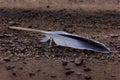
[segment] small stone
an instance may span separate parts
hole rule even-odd
[[[103,56],[99,59],[104,60],[105,60],[105,58]]]
[[[4,34],[4,36],[9,37],[13,36],[13,34]]]
[[[9,57],[5,57],[3,60],[7,62],[10,62],[10,58]]]
[[[80,72],[76,72],[77,75],[82,75],[82,73]]]
[[[45,7],[50,8],[49,4],[48,6]]]
[[[63,68],[66,70],[70,70],[72,68],[67,67]]]
[[[67,66],[68,62],[67,61],[63,61],[62,64],[63,66]]]
[[[71,70],[68,71],[64,73],[67,75],[70,75],[75,72]]]
[[[15,44],[11,44],[11,45],[8,46],[10,47],[15,47],[16,45]]]
[[[116,77],[115,74],[111,74],[111,77]]]
[[[13,26],[17,24],[16,22],[12,21],[8,22],[9,27],[10,26]]]
[[[29,24],[28,28],[32,28],[34,26],[30,25]]]
[[[48,28],[47,31],[52,31],[52,28]]]
[[[33,73],[29,73],[30,78],[31,77],[36,75]]]
[[[85,68],[84,71],[87,72],[92,70],[89,68]]]
[[[21,67],[17,68],[20,70],[23,70],[23,68]]]
[[[13,36],[12,34],[8,34],[4,33],[6,34],[0,34],[0,38],[5,38]]]
[[[78,66],[82,65],[83,61],[84,60],[80,57],[79,57],[75,59],[74,63]]]
[[[118,38],[120,36],[116,34],[110,34],[110,37],[113,38]]]
[[[9,65],[11,66],[6,66],[7,71],[8,70],[11,70],[15,68],[13,65]]]
[[[85,80],[91,80],[92,79],[91,76],[85,76],[85,78],[84,76]]]
[[[16,73],[12,73],[13,76],[16,76]]]
[[[100,56],[95,56],[94,58],[96,59],[100,59]]]
[[[27,62],[23,62],[23,64],[27,64]]]
[[[40,59],[40,55],[35,55],[35,59],[38,60]]]
[[[69,61],[73,63],[74,63],[74,59],[73,59],[71,60]]]
[[[52,78],[56,78],[56,76],[57,75],[53,74],[49,76]]]

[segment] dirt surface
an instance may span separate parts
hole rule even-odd
[[[109,0],[107,3],[107,0],[101,0],[101,2],[94,0],[98,2],[93,2],[90,0],[88,0],[92,2],[87,2],[87,0],[69,0],[63,1],[65,0],[48,0],[42,1],[44,0],[30,0],[31,1],[23,0],[6,0],[6,2],[3,0],[0,1],[1,6],[0,11],[0,80],[119,80],[120,78],[120,22],[119,0]],[[45,43],[40,43],[40,39],[41,39],[45,36],[41,34],[29,32],[12,30],[8,29],[9,26],[17,26],[26,27],[44,30],[63,31],[76,34],[92,39],[97,40],[103,43],[111,49],[111,54],[106,54],[90,51],[84,50],[80,50],[64,47],[58,46],[53,43],[52,47],[49,47],[49,42]],[[104,4],[110,4],[105,8],[103,8],[107,5],[100,6],[104,1]],[[36,6],[37,1],[41,1],[37,7]],[[35,1],[34,5],[30,4],[33,1]],[[80,4],[84,5],[85,7],[78,6]],[[26,7],[25,4],[28,4],[29,1],[29,6]],[[91,4],[91,3],[94,4],[94,9]],[[72,8],[69,7],[72,3]],[[17,3],[13,5],[13,3]],[[24,5],[21,4],[24,3]]]

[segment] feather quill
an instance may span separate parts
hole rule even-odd
[[[69,47],[77,49],[83,49],[90,50],[98,52],[106,53],[110,53],[110,49],[108,48],[103,44],[97,41],[88,39],[77,35],[68,33],[63,31],[46,31],[34,29],[27,28],[17,27],[12,26],[8,28],[12,29],[19,30],[29,31],[42,33],[46,35],[46,37],[45,38],[41,40],[41,42],[45,42],[52,39],[57,45]]]

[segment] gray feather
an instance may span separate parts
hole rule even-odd
[[[83,49],[95,51],[105,53],[110,53],[110,49],[108,48],[103,44],[97,41],[88,39],[80,36],[76,35],[61,31],[47,31],[32,29],[27,28],[15,27],[10,27],[10,29],[24,30],[27,31],[40,32],[45,34],[47,36],[42,40],[41,41],[41,42],[45,42],[51,39],[58,45],[63,46],[69,47],[77,49]]]
[[[78,49],[82,49],[91,50],[104,53],[109,53],[110,51],[110,49],[108,48],[103,44],[99,42],[94,40],[95,41],[82,37],[77,35],[71,34],[65,32],[59,33],[61,32],[57,33],[52,31],[48,33],[50,34],[49,35],[57,45],[69,47]]]
[[[48,42],[46,41],[50,40],[50,36],[46,35],[46,37],[39,41],[42,42]]]

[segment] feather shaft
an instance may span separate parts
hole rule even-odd
[[[25,28],[12,26],[8,28],[11,29],[20,30],[27,31],[36,32],[43,33],[47,33],[47,31],[40,30],[28,28]]]

